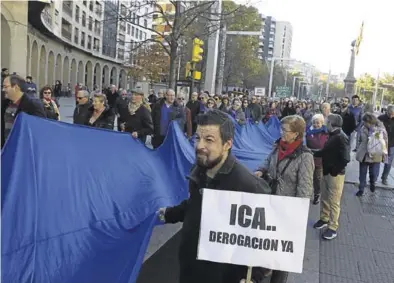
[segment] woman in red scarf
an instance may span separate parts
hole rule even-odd
[[[282,196],[297,197],[306,198],[310,199],[313,193],[313,185],[314,159],[311,151],[303,143],[306,125],[304,120],[301,116],[295,115],[285,117],[281,121],[281,138],[277,142],[274,148],[265,161],[264,165],[255,172],[256,176],[266,179],[271,185],[274,194]],[[272,272],[271,283],[284,283],[287,281],[288,273],[283,271],[275,271]]]

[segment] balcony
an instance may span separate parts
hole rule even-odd
[[[100,18],[102,14],[102,7],[100,6],[96,6],[95,12],[97,16],[98,15]]]
[[[71,41],[72,35],[72,34],[68,27],[62,26],[62,37],[66,38],[67,40]]]
[[[65,13],[67,15],[71,17],[72,17],[72,3],[69,1],[64,1],[62,7],[63,5],[63,10]]]

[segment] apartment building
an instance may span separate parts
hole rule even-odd
[[[274,49],[274,57],[279,58],[291,58],[292,39],[293,35],[293,29],[291,23],[283,21],[277,21],[276,24],[275,36]]]
[[[276,19],[270,16],[261,15],[262,21],[262,25],[260,38],[259,53],[259,58],[263,59],[264,60],[271,61],[274,56],[275,37],[276,27]]]

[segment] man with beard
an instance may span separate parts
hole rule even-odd
[[[264,180],[256,177],[242,165],[231,155],[234,133],[234,126],[228,115],[218,110],[213,109],[197,117],[196,144],[195,142],[196,164],[192,167],[189,177],[189,198],[177,206],[159,209],[159,218],[167,223],[183,222],[183,226],[180,232],[182,236],[179,248],[179,262],[180,266],[179,283],[238,283],[246,277],[248,267],[197,260],[197,252],[199,237],[203,192],[204,188],[219,190],[236,191],[252,193],[263,193],[270,194],[271,190]],[[255,267],[252,274],[253,282],[262,282],[265,270],[261,268]]]
[[[356,121],[354,115],[350,110],[348,106],[349,106],[349,98],[345,97],[343,97],[341,101],[340,108],[339,110],[333,113],[337,114],[341,115],[341,116],[343,120],[343,124],[342,129],[344,133],[348,136],[350,142],[350,137],[352,133],[356,128]]]

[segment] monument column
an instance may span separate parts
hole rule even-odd
[[[353,41],[351,44],[352,49],[351,50],[351,56],[349,69],[346,78],[344,79],[345,87],[345,95],[349,97],[353,96],[354,94],[354,84],[356,83],[356,79],[354,75],[355,65],[355,47],[356,41]]]

